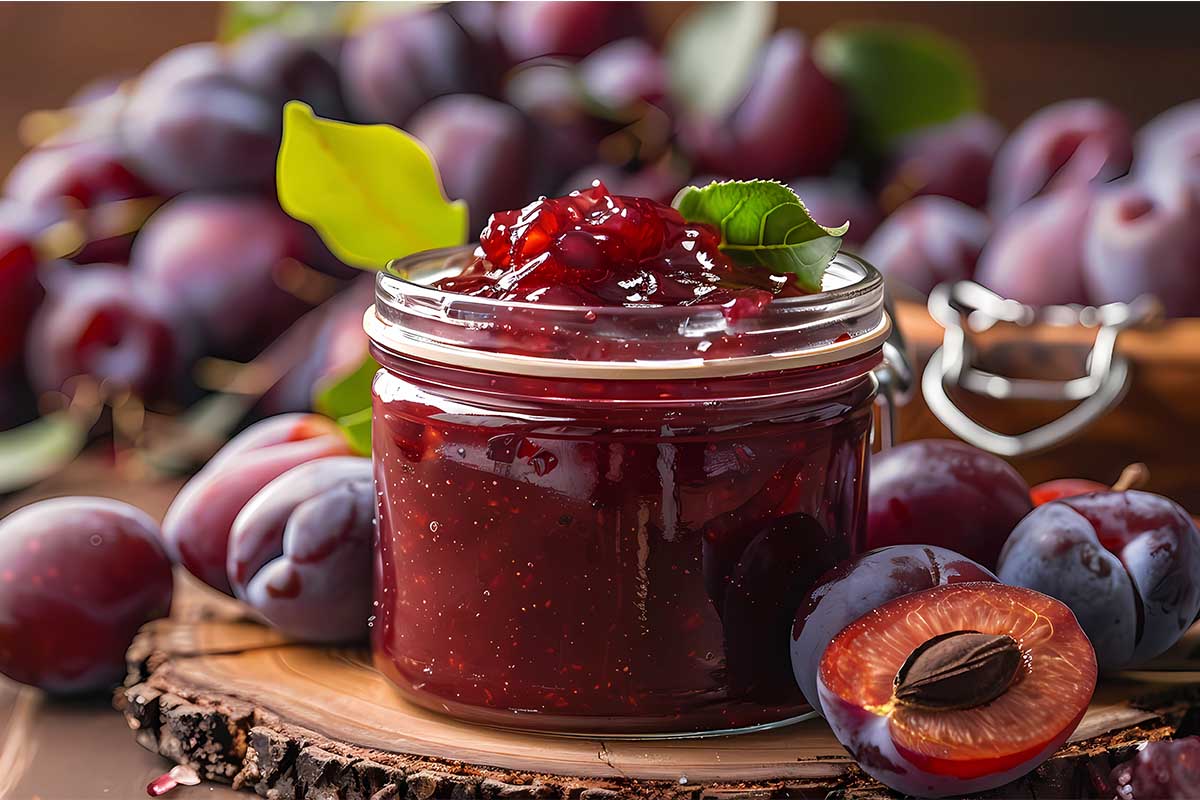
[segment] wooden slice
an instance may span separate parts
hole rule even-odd
[[[418,708],[405,701],[372,665],[366,650],[299,645],[243,617],[236,604],[190,585],[184,591],[174,617],[147,625],[129,652],[130,678],[117,700],[141,744],[203,774],[279,800],[335,797],[380,800],[388,798],[634,798],[813,797],[838,789],[855,798],[891,796],[856,767],[820,719],[769,732],[707,739],[638,741],[547,736],[472,726]],[[1137,744],[1174,735],[1197,695],[1195,666],[1175,652],[1165,664],[1176,671],[1146,673],[1105,683],[1074,737],[1060,753],[1027,778],[997,794],[1002,797],[1071,796],[1128,757]]]

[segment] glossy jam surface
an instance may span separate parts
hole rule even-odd
[[[613,195],[600,183],[561,198],[543,198],[520,209],[495,213],[482,233],[476,257],[461,274],[441,280],[436,287],[451,292],[493,299],[560,305],[606,307],[733,305],[746,313],[762,307],[773,298],[804,295],[792,276],[775,274],[764,269],[735,265],[719,250],[720,234],[712,226],[685,221],[675,209],[649,199]]]
[[[376,663],[412,701],[472,722],[528,729],[609,735],[715,732],[765,725],[794,717],[808,710],[790,667],[789,634],[796,604],[825,570],[859,548],[864,530],[866,453],[874,388],[863,361],[756,376],[685,381],[589,381],[500,375],[417,362],[377,350],[383,368],[374,382],[374,455],[379,505],[379,554],[373,641]]]

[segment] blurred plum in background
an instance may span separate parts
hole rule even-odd
[[[936,195],[951,198],[972,207],[981,208],[986,204],[994,159],[1004,139],[1004,130],[995,120],[980,114],[969,114],[947,123],[930,127],[905,136],[898,142],[889,158],[879,193],[882,206],[890,213],[912,197],[926,195]]]
[[[308,275],[310,261],[322,258],[320,242],[310,228],[283,213],[273,200],[244,196],[187,195],[173,200],[150,219],[134,244],[131,269],[141,282],[159,293],[163,302],[175,315],[193,320],[196,331],[208,345],[204,351],[230,358],[252,357],[264,343],[277,336],[313,305],[296,290]]]
[[[1099,194],[1085,233],[1084,280],[1093,303],[1129,302],[1143,294],[1152,294],[1160,299],[1168,316],[1200,316],[1200,194],[1177,185],[1173,195],[1152,192],[1142,185],[1127,180]]]
[[[681,142],[694,154],[698,168],[740,179],[825,174],[844,150],[849,126],[843,92],[815,63],[808,40],[799,31],[787,30],[775,33],[762,50],[744,98],[721,119],[689,119],[680,123]]]
[[[1004,217],[1029,200],[1043,193],[1065,188],[1110,181],[1128,173],[1133,157],[1132,132],[1128,121],[1122,113],[1102,101],[1090,99],[1060,101],[1039,111],[1019,126],[998,151],[991,184],[990,209],[995,216]]]
[[[466,201],[471,214],[470,231],[473,236],[482,229],[493,209],[515,208],[524,205],[528,199],[531,167],[528,146],[532,131],[527,119],[512,106],[482,96],[465,94],[442,97],[422,108],[411,121],[409,130],[427,146],[441,168],[442,181],[448,195]]]
[[[589,0],[568,3],[524,0],[520,2],[503,3],[498,6],[497,21],[500,38],[507,52],[514,61],[525,61],[545,56],[561,56],[578,58],[588,55],[603,45],[622,37],[636,35],[644,31],[641,5],[619,2],[596,2]]]
[[[993,236],[983,250],[976,275],[976,280],[1002,296],[1035,306],[1088,302],[1083,280],[1083,238],[1097,191],[1085,184],[1038,197],[1023,205],[999,223]]]
[[[379,122],[405,127],[416,111],[429,101],[444,95],[482,91],[493,77],[479,68],[471,40],[452,16],[439,9],[427,8],[379,20],[358,32],[346,43],[341,56],[342,87],[352,112],[359,121]]]
[[[327,118],[344,119],[348,117],[338,69],[342,46],[340,37],[309,37],[293,35],[272,29],[258,29],[235,42],[230,54],[230,70],[235,77],[280,107],[289,100],[300,100],[311,106],[316,114]]]
[[[215,44],[200,43],[183,47],[164,55],[143,73],[121,115],[121,131],[126,148],[135,158],[139,169],[156,185],[171,191],[251,189],[270,189],[274,176],[274,158],[278,147],[282,123],[277,104],[259,94],[233,73],[225,51]]]
[[[30,380],[38,392],[62,390],[70,379],[87,375],[109,385],[113,391],[132,391],[144,399],[160,399],[174,389],[191,354],[190,344],[173,322],[171,310],[126,268],[99,264],[82,270],[60,266],[49,281],[46,301],[39,307],[29,328],[28,359]]]
[[[1154,190],[1171,196],[1179,186],[1200,196],[1200,100],[1194,100],[1165,111],[1145,125],[1137,134],[1135,140],[1135,175]]]
[[[934,196],[920,196],[908,201],[885,220],[863,247],[863,256],[889,279],[897,280],[920,293],[927,293],[940,283],[972,279],[980,255],[992,232],[992,223],[986,215],[976,209],[948,197]]]

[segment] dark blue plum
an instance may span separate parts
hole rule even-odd
[[[1122,492],[1103,492],[1061,499],[1038,507],[1016,527],[1001,553],[997,574],[1003,582],[1036,590],[1055,597],[1071,608],[1094,646],[1101,669],[1117,669],[1138,665],[1164,652],[1179,639],[1200,612],[1200,533],[1187,513],[1172,500],[1150,493],[1134,490]]]
[[[851,622],[893,599],[936,586],[969,581],[995,581],[996,577],[981,565],[953,551],[938,547],[915,545],[900,545],[873,550],[844,561],[824,575],[809,592],[796,613],[791,642],[791,657],[794,676],[810,705],[822,713],[817,688],[817,673],[822,655],[830,641]]]
[[[372,541],[374,532],[375,493],[370,458],[332,457],[315,460],[289,470],[264,487],[244,506],[234,522],[230,535],[227,570],[235,594],[264,618],[289,636],[309,641],[332,642],[361,640],[367,636],[371,604]]]

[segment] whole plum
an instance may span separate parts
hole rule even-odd
[[[992,175],[989,206],[992,213],[998,219],[1004,218],[1022,204],[1043,193],[1110,181],[1128,173],[1133,157],[1132,132],[1128,121],[1122,113],[1104,102],[1091,99],[1076,99],[1057,102],[1038,111],[1018,127],[999,150]]]
[[[982,252],[975,278],[980,283],[1004,297],[1035,306],[1088,302],[1088,297],[1084,282],[1084,239],[1096,195],[1095,189],[1083,186],[1065,189],[1033,199],[1020,207],[1001,222]]]
[[[881,203],[885,209],[895,209],[914,197],[928,195],[948,197],[975,208],[982,208],[986,203],[994,158],[1004,139],[1004,130],[994,119],[972,113],[943,124],[920,130],[906,136],[898,143],[889,158],[880,192]]]
[[[375,492],[370,458],[331,457],[317,459],[290,469],[266,485],[240,511],[231,529],[227,569],[234,593],[275,627],[298,639],[325,642],[351,641],[367,637],[371,602]]]
[[[0,522],[0,672],[17,681],[58,693],[75,693],[104,689],[119,681],[125,674],[125,652],[138,629],[145,623],[168,614],[172,597],[172,569],[160,542],[157,524],[141,510],[111,499],[91,497],[66,497],[41,501],[15,511]]]
[[[1095,303],[1128,302],[1143,294],[1152,294],[1160,300],[1168,317],[1200,316],[1200,202],[1200,194],[1178,186],[1170,197],[1164,189],[1156,195],[1142,184],[1128,181],[1101,192],[1097,198],[1085,232],[1083,275],[1090,299]]]
[[[1032,507],[1029,486],[1011,466],[998,457],[958,441],[930,439],[905,443],[880,453],[872,459],[869,489],[867,546],[872,548],[905,544],[926,544],[942,547],[961,554],[992,570],[1007,537]]]
[[[346,440],[333,422],[319,415],[296,413],[267,418],[251,426],[229,442],[182,488],[168,510],[163,523],[163,541],[172,560],[215,589],[227,593],[232,591],[227,574],[228,544],[231,529],[237,516],[245,505],[260,489],[291,468],[318,458],[350,454]]]
[[[721,119],[694,119],[684,121],[680,129],[681,140],[696,159],[698,169],[742,179],[752,179],[779,175],[802,176],[826,174],[845,146],[848,129],[846,102],[841,89],[816,66],[808,40],[796,30],[780,30],[764,45],[746,96]]]
[[[1095,649],[1101,669],[1118,669],[1140,664],[1168,649],[1194,621],[1200,609],[1200,534],[1190,516],[1172,500],[1150,493],[1130,489],[1069,497],[1041,505],[1018,524],[1001,552],[997,574],[1004,583],[1035,589],[1058,599],[1072,609]]]
[[[910,200],[885,219],[864,246],[863,256],[889,279],[897,280],[925,295],[939,283],[970,279],[973,275],[980,255],[992,232],[992,223],[982,212],[947,197],[923,196]]]

